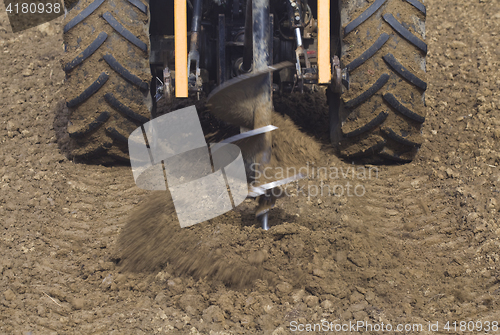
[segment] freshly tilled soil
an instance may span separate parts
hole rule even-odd
[[[305,105],[314,104],[310,111],[277,108],[277,112],[296,122],[303,115],[300,132],[319,150],[305,157],[310,177],[288,187],[289,196],[279,200],[270,215],[272,230],[262,231],[254,217],[255,202],[249,200],[223,216],[182,230],[178,226],[166,193],[146,192],[135,187],[130,168],[75,164],[64,156],[56,142],[54,116],[62,98],[64,75],[58,59],[62,58],[62,18],[21,33],[12,34],[5,14],[0,15],[1,115],[0,216],[2,220],[0,272],[0,334],[56,334],[60,333],[147,334],[290,334],[292,321],[304,323],[367,321],[373,324],[422,323],[426,334],[428,321],[439,322],[441,328],[448,321],[499,321],[499,277],[500,133],[499,58],[500,4],[496,1],[455,2],[427,0],[427,118],[423,128],[424,142],[413,164],[386,166],[361,166],[337,159],[327,148],[326,106],[321,98],[304,97]]]

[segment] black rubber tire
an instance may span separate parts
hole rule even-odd
[[[354,162],[358,160],[364,163],[410,162],[415,156],[422,142],[421,127],[425,119],[424,94],[426,88],[425,77],[425,59],[427,48],[425,41],[425,6],[417,0],[347,0],[342,2],[342,28],[343,40],[341,62],[347,69],[350,79],[350,88],[338,99],[334,94],[330,94],[329,100],[338,102],[330,105],[332,115],[331,132],[332,143],[339,149],[339,155]]]
[[[149,60],[148,7],[140,0],[82,0],[68,12],[64,24],[64,45],[66,54],[63,60],[63,68],[66,73],[65,87],[65,96],[69,113],[68,133],[71,142],[69,156],[75,159],[90,161],[128,160],[128,149],[127,140],[130,133],[150,119],[150,100],[149,83],[151,79]]]

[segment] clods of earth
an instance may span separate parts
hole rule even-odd
[[[269,216],[273,227],[266,233],[253,218],[254,201],[246,201],[228,214],[183,230],[177,227],[168,194],[145,191],[135,186],[130,167],[75,164],[60,151],[54,129],[54,118],[61,105],[64,76],[59,60],[63,57],[62,18],[13,35],[2,4],[0,19],[0,220],[0,334],[288,334],[295,325],[328,322],[335,324],[363,321],[373,324],[423,324],[421,334],[430,333],[428,322],[440,324],[440,332],[447,321],[481,321],[483,325],[500,321],[500,95],[498,89],[500,85],[500,2],[479,0],[462,2],[427,0],[427,64],[426,121],[422,129],[424,141],[415,161],[409,164],[385,166],[354,165],[339,159],[328,150],[325,121],[328,115],[323,94],[305,96],[296,106],[315,106],[314,113],[298,110],[293,116],[280,115],[284,124],[303,112],[308,121],[295,130],[316,149],[309,152],[298,143],[290,143],[309,158],[310,177],[289,187],[289,196],[279,200]]]

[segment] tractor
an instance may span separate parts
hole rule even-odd
[[[240,133],[234,139],[251,138],[251,148],[242,149],[246,164],[257,163],[265,165],[269,158],[272,145],[272,130],[273,94],[308,94],[319,87],[326,93],[329,111],[330,139],[338,155],[349,161],[367,163],[407,163],[413,159],[422,143],[421,128],[425,118],[424,100],[427,45],[425,41],[425,5],[418,0],[151,0],[147,3],[142,0],[68,0],[65,4],[67,11],[63,28],[65,52],[63,66],[66,76],[65,88],[69,119],[67,130],[71,141],[70,158],[91,161],[96,159],[129,160],[127,141],[132,130],[161,115],[159,104],[173,105],[182,99],[205,100],[206,106],[217,119],[238,128]],[[253,192],[259,200],[257,215],[264,228],[268,228],[267,213],[275,200],[268,191],[290,180],[259,185]]]

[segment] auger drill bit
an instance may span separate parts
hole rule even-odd
[[[207,106],[215,117],[243,129],[253,129],[236,136],[237,143],[241,150],[246,167],[248,181],[251,186],[265,184],[266,180],[256,180],[255,167],[262,169],[269,161],[271,150],[271,137],[270,131],[277,128],[271,125],[272,101],[270,101],[270,73],[277,70],[295,65],[290,62],[283,62],[272,66],[268,66],[264,69],[244,74],[227,81],[211,92],[207,100]],[[267,211],[274,205],[275,199],[262,194],[257,195],[259,203],[256,215],[263,225],[264,229],[268,228]],[[263,176],[263,172],[257,175]],[[263,130],[256,132],[259,128]],[[241,136],[247,134],[252,136]]]
[[[272,36],[269,0],[253,0],[247,3],[245,38],[245,45],[243,65],[245,71],[250,70],[248,64],[251,58],[251,72],[243,74],[222,84],[209,95],[207,105],[215,116],[224,121],[239,127],[244,133],[250,130],[264,129],[271,125],[273,109],[271,72],[294,64],[285,62],[270,66],[272,57]],[[269,209],[274,206],[276,198],[272,193],[272,187],[263,187],[271,184],[263,178],[263,167],[270,163],[272,142],[270,131],[264,131],[258,134],[250,136],[238,143],[244,159],[250,188],[254,190],[253,194],[258,198],[258,204],[256,216],[265,230],[269,229],[268,215]],[[251,41],[247,34],[252,31]],[[247,16],[251,15],[251,19]]]
[[[271,140],[270,131],[277,128],[272,126],[268,127],[271,123],[272,103],[270,99],[270,73],[295,64],[288,62],[283,62],[272,66],[267,66],[263,69],[244,74],[227,81],[211,92],[207,100],[207,106],[216,117],[226,122],[245,129],[254,129],[235,136],[241,136],[235,139],[242,152],[246,167],[248,181],[251,186],[266,184],[265,180],[256,180],[255,172],[251,167],[256,167],[260,169],[269,162],[271,146]],[[260,200],[256,215],[261,222],[264,229],[268,230],[268,210],[274,205],[275,199],[271,197],[266,196],[264,192],[258,192],[254,195]],[[252,136],[242,136],[247,133]]]

